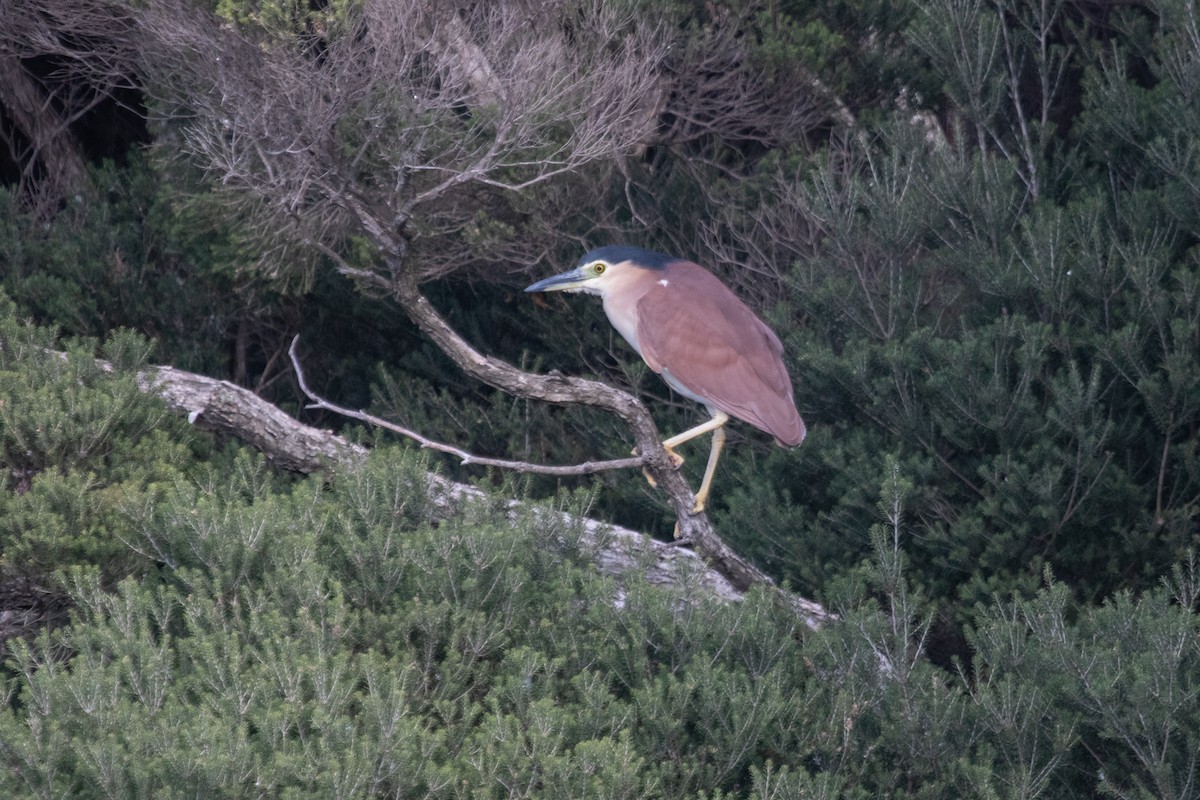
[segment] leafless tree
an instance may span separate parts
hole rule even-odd
[[[24,206],[41,219],[51,218],[69,197],[88,194],[87,167],[82,145],[72,133],[71,127],[122,88],[128,88],[133,74],[132,50],[128,48],[130,24],[128,11],[115,4],[93,0],[79,5],[68,0],[0,0],[0,110],[6,122],[0,129],[0,138],[20,172],[16,190]],[[39,69],[30,68],[36,59]]]
[[[421,281],[476,265],[496,271],[512,255],[496,245],[521,239],[495,231],[545,228],[533,215],[570,211],[527,200],[535,193],[556,191],[556,181],[620,157],[647,137],[661,45],[653,32],[611,3],[563,2],[439,3],[410,0],[370,0],[319,20],[320,29],[300,33],[291,40],[260,39],[176,0],[152,0],[141,14],[142,68],[166,149],[202,166],[229,194],[229,201],[259,233],[264,267],[273,272],[313,268],[315,254],[341,257],[349,237],[365,234],[375,247],[342,265],[346,273],[388,292],[402,273]],[[521,241],[525,262],[539,254]]]

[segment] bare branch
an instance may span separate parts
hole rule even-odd
[[[455,446],[433,440],[415,431],[364,411],[350,409],[333,403],[316,394],[308,385],[296,351],[299,335],[293,338],[288,351],[300,389],[313,403],[307,407],[327,411],[399,434],[416,442],[423,448],[434,450],[458,457],[463,466],[482,466],[499,468],[518,472],[559,476],[579,476],[608,470],[633,468],[644,466],[646,459],[642,457],[585,462],[573,465],[545,465],[522,461],[494,458],[476,455]]]
[[[261,237],[262,267],[272,271],[313,269],[312,251],[298,253],[297,243],[318,242],[337,251],[364,221],[352,206],[364,208],[380,227],[366,232],[392,254],[403,251],[403,266],[423,281],[484,259],[495,270],[495,251],[475,248],[489,240],[462,234],[493,218],[516,231],[525,219],[523,189],[543,188],[590,166],[611,163],[649,140],[655,120],[645,112],[649,98],[657,97],[666,38],[613,4],[583,5],[559,2],[445,4],[411,0],[370,0],[332,12],[316,48],[261,40],[179,0],[149,0],[139,18],[143,68],[164,133],[165,149],[203,167],[237,206],[237,211]]]
[[[299,423],[281,410],[263,400],[252,392],[227,381],[222,381],[164,366],[141,371],[138,377],[141,390],[160,395],[172,410],[186,416],[190,422],[203,429],[237,436],[263,452],[281,468],[302,473],[311,473],[341,463],[365,458],[366,448]]]
[[[95,0],[78,9],[72,0],[5,0],[0,3],[0,109],[9,129],[1,134],[21,172],[16,190],[24,205],[43,220],[54,216],[68,198],[90,193],[83,147],[70,130],[72,126],[103,102],[116,100],[118,90],[129,87],[134,52],[123,44],[130,26],[127,11],[103,0]],[[37,59],[36,70],[28,68]]]
[[[228,382],[167,367],[148,367],[137,374],[140,389],[161,396],[170,410],[185,417],[200,428],[238,437],[259,449],[282,468],[306,473],[354,469],[368,456],[368,449],[333,433],[305,425],[249,391]],[[597,567],[602,572],[619,580],[636,573],[657,586],[672,586],[687,593],[699,592],[724,601],[741,601],[745,593],[719,569],[708,565],[703,555],[675,545],[660,542],[637,532],[586,518],[584,523]],[[432,491],[431,499],[446,513],[457,513],[463,502],[485,498],[481,490],[432,473],[425,476]],[[834,618],[822,605],[778,589],[779,602],[792,609],[808,627],[815,629]],[[536,513],[573,522],[579,521],[553,509],[540,509]],[[515,516],[526,504],[513,500],[508,507]],[[101,367],[111,371],[112,365],[101,361]]]
[[[480,354],[448,324],[418,290],[414,279],[398,283],[395,297],[406,313],[436,345],[468,374],[489,385],[519,397],[563,404],[567,403],[592,406],[607,410],[624,420],[634,437],[638,454],[643,454],[645,467],[674,509],[681,539],[691,544],[737,587],[743,590],[756,585],[771,587],[783,603],[794,605],[794,596],[778,589],[770,577],[731,549],[716,532],[706,514],[692,512],[694,496],[684,477],[667,456],[653,421],[643,404],[630,394],[602,383],[557,375],[539,375],[525,372],[497,359]]]
[[[369,451],[337,435],[306,426],[250,392],[222,381],[159,366],[142,372],[139,381],[144,390],[161,394],[173,410],[186,416],[196,424],[247,440],[284,468],[307,472],[332,469],[352,469],[364,459]],[[658,542],[637,532],[591,520],[586,521],[590,540],[598,546],[595,554],[597,567],[604,573],[619,579],[642,570],[647,580],[657,585],[692,586],[720,599],[736,601],[743,597],[720,573],[708,568],[692,551]],[[448,512],[453,512],[465,501],[484,498],[480,490],[431,473],[425,476],[436,493],[431,499]],[[808,623],[814,627],[829,618],[819,605],[811,604],[821,612]],[[272,433],[263,436],[257,426],[266,424]],[[512,510],[516,513],[521,504],[513,503]],[[548,515],[562,513],[546,509]]]

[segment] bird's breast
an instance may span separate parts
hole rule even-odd
[[[612,325],[631,346],[641,355],[642,352],[637,333],[637,302],[611,302],[611,297],[605,297],[603,305],[606,314]]]

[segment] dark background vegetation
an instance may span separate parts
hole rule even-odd
[[[752,3],[615,3],[622,27],[601,42],[587,3],[517,2],[535,44],[551,32],[579,53],[613,53],[640,29],[655,30],[654,84],[606,138],[610,150],[532,183],[516,162],[496,165],[496,183],[436,196],[404,231],[407,263],[432,301],[478,348],[528,368],[597,375],[650,397],[664,432],[695,423],[700,411],[667,390],[612,332],[595,302],[520,294],[530,279],[566,268],[588,247],[621,240],[690,257],[717,271],[780,332],[810,438],[793,452],[735,424],[710,505],[717,529],[739,553],[842,618],[814,634],[758,594],[732,608],[635,584],[618,589],[593,573],[577,532],[504,516],[502,497],[540,497],[667,538],[673,521],[637,472],[567,482],[470,472],[382,441],[367,467],[327,483],[278,474],[234,443],[206,440],[136,389],[131,370],[151,361],[233,380],[315,424],[342,425],[304,411],[285,350],[299,332],[308,374],[324,395],[482,454],[564,463],[629,452],[620,424],[597,413],[518,400],[466,379],[368,282],[348,280],[337,264],[387,270],[327,197],[297,191],[288,217],[251,192],[267,173],[221,171],[188,126],[217,107],[186,95],[186,70],[128,32],[189,5],[4,2],[0,16],[0,541],[7,710],[0,721],[0,785],[7,796],[1068,797],[1194,797],[1200,759],[1200,579],[1193,556],[1200,512],[1200,13],[1191,2],[804,0]],[[235,36],[271,68],[332,69],[362,3],[218,2],[215,43]],[[388,117],[398,130],[437,129],[443,153],[504,128],[475,106]],[[424,469],[486,484],[498,500],[448,517],[424,501]],[[450,45],[492,41],[475,4],[412,3],[414,17],[451,15]],[[383,156],[362,144],[365,198],[384,193]],[[329,123],[338,147],[356,141],[359,104]],[[583,122],[570,115],[539,147],[548,160]],[[374,103],[392,80],[385,70],[358,88]],[[120,368],[106,374],[91,359],[102,353]]]

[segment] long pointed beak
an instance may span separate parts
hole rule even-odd
[[[581,290],[589,279],[583,272],[581,268],[577,268],[570,271],[544,279],[527,287],[524,291],[528,293],[533,292],[567,291]]]

